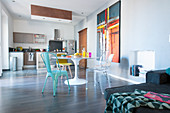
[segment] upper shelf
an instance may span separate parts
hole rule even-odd
[[[14,32],[13,35],[14,39],[13,37],[13,42],[16,43],[35,43],[38,44],[36,43],[41,44],[45,44],[46,42],[46,36],[44,34],[40,34],[26,33]]]

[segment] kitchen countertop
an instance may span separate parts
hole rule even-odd
[[[34,52],[43,53],[40,51],[35,51],[31,52],[27,51],[29,52],[19,51],[12,51],[9,53],[36,53]],[[52,51],[49,53],[69,53],[67,52],[56,52]]]
[[[23,53],[23,51],[12,51],[9,53]]]
[[[27,52],[21,51],[12,51],[9,53],[25,53]],[[32,51],[35,52],[37,51]]]
[[[51,51],[48,53],[69,53],[67,52],[57,52]],[[36,52],[40,52],[42,51],[38,51]],[[44,52],[44,51],[43,50],[43,52]],[[45,52],[46,52],[46,51],[45,50]]]

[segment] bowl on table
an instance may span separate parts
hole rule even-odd
[[[70,55],[68,56],[65,57],[67,58],[71,58],[73,56]]]
[[[61,55],[61,57],[66,57],[68,55]]]

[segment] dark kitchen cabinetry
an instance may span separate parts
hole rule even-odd
[[[36,65],[36,52],[25,52],[24,55],[24,65]]]

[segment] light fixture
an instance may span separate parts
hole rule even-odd
[[[31,19],[38,20],[51,21],[56,22],[69,23],[71,22],[71,20],[63,19],[53,18],[49,17],[39,16],[31,15]]]
[[[16,0],[12,0],[12,2],[16,2]]]

